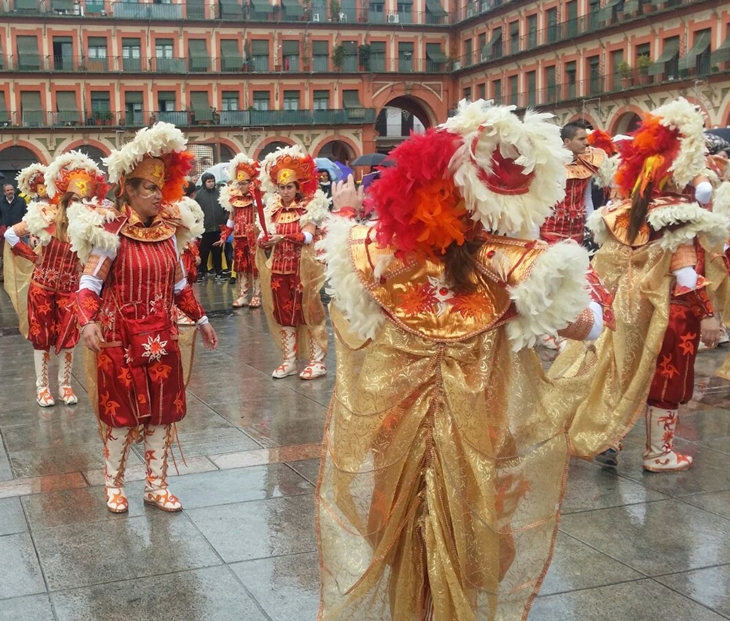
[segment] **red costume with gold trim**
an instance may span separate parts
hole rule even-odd
[[[308,357],[309,363],[299,376],[303,379],[314,379],[327,373],[324,361],[327,349],[327,338],[324,309],[320,297],[320,291],[324,283],[324,269],[314,256],[313,242],[317,233],[317,226],[328,213],[328,202],[318,187],[316,169],[313,159],[296,147],[279,150],[264,159],[262,183],[269,193],[269,200],[264,215],[266,222],[262,227],[268,235],[261,240],[263,245],[270,237],[278,238],[268,258],[260,249],[256,259],[262,278],[263,302],[272,333],[276,334],[285,360],[273,373],[273,377],[280,378],[297,373],[296,365],[297,353]],[[274,193],[276,186],[296,183],[299,196],[288,205],[284,205],[280,196]]]
[[[183,198],[184,177],[192,167],[192,154],[185,151],[186,141],[181,131],[169,124],[160,123],[140,130],[134,140],[108,157],[110,179],[120,182],[120,193],[136,186],[138,193],[128,200],[150,204],[160,195],[157,215],[143,222],[138,211],[125,202],[118,202],[120,211],[74,204],[69,211],[71,238],[85,264],[78,295],[78,316],[83,331],[95,322],[101,332],[100,350],[95,357],[95,376],[87,379],[89,394],[102,425],[105,447],[107,507],[113,512],[127,512],[128,504],[123,487],[126,461],[132,441],[141,435],[144,439],[147,470],[144,501],[166,511],[182,510],[180,500],[170,493],[167,484],[167,463],[175,433],[174,424],[186,416],[185,378],[175,306],[199,325],[208,321],[186,278],[180,252],[200,231],[202,213],[192,200]],[[126,180],[139,180],[138,185],[125,185]]]
[[[258,234],[256,219],[256,209],[253,192],[258,190],[259,184],[258,176],[260,171],[259,163],[242,154],[238,154],[231,162],[229,169],[230,182],[222,188],[220,195],[220,205],[230,213],[230,218],[221,233],[221,243],[225,243],[229,236],[233,233],[233,268],[236,272],[238,296],[233,303],[234,308],[245,306],[256,308],[261,305],[261,288],[258,270],[256,264],[256,241]],[[250,287],[254,288],[252,298],[248,301],[248,291]]]
[[[613,430],[612,436],[623,437],[642,413],[646,417],[647,441],[643,456],[643,468],[648,471],[675,472],[691,467],[692,457],[673,450],[679,407],[692,397],[695,361],[703,320],[713,316],[704,278],[705,254],[724,242],[727,221],[720,215],[709,212],[680,192],[704,167],[703,115],[681,97],[646,115],[632,139],[619,143],[621,158],[615,181],[624,200],[594,213],[587,223],[600,247],[592,263],[605,284],[615,292],[616,332],[605,332],[595,343],[597,357],[572,345],[555,360],[549,375],[557,379],[581,369],[590,370],[584,376],[586,397],[571,425],[571,437],[574,454],[585,457],[599,454],[600,462],[615,466],[620,445],[602,446],[594,433],[601,429]],[[640,225],[629,234],[632,218]]]
[[[25,219],[13,227],[14,236],[21,238],[31,234],[41,238],[41,252],[38,256],[24,241],[18,241],[13,247],[13,254],[36,262],[28,290],[28,338],[36,350],[46,351],[54,349],[56,354],[62,349],[71,349],[77,344],[79,336],[72,307],[72,303],[78,287],[80,267],[76,253],[72,251],[69,242],[60,240],[53,235],[57,208],[53,205],[35,202],[30,204]]]
[[[109,214],[110,221],[106,226],[107,231],[119,233],[119,245],[114,258],[92,255],[84,269],[84,275],[94,275],[104,281],[101,296],[91,289],[83,288],[78,293],[79,320],[82,325],[92,321],[99,321],[105,342],[98,358],[98,395],[99,417],[108,427],[129,427],[144,424],[163,425],[181,421],[186,412],[185,390],[180,352],[177,342],[178,331],[173,312],[173,302],[190,318],[198,322],[205,314],[187,283],[179,293],[174,294],[174,284],[186,279],[174,238],[176,226],[170,222],[176,217],[169,211],[164,212],[147,225],[127,206],[122,213]],[[146,318],[152,315],[160,315],[160,334],[169,334],[170,340],[161,340],[155,330],[147,345],[150,364],[143,366],[129,364],[123,347],[125,323]]]
[[[566,166],[567,172],[566,190],[565,199],[556,205],[553,213],[540,228],[540,238],[551,243],[571,239],[579,243],[583,242],[586,217],[586,195],[589,190],[592,178],[596,175],[606,156],[605,152],[598,148],[589,147],[584,154],[578,155],[574,158],[573,162]]]
[[[35,263],[27,293],[27,336],[35,350],[37,401],[42,407],[55,405],[49,388],[48,371],[51,348],[59,357],[59,389],[63,402],[68,405],[78,403],[71,385],[71,372],[73,361],[73,350],[80,337],[73,310],[73,300],[79,281],[80,265],[76,254],[72,249],[66,233],[66,204],[71,196],[87,199],[95,194],[102,196],[107,188],[102,173],[91,159],[78,152],[72,151],[59,157],[45,171],[36,164],[19,174],[19,183],[27,194],[45,197],[46,184],[51,195],[50,203],[39,201],[31,202],[23,221],[6,231],[5,236],[15,255]],[[29,235],[35,236],[40,241],[40,255],[33,251],[23,239]]]

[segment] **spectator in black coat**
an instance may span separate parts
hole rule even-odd
[[[219,200],[219,190],[216,186],[215,177],[209,173],[204,173],[201,178],[202,187],[197,191],[195,198],[204,213],[204,232],[202,236],[200,245],[201,273],[206,273],[209,255],[212,255],[213,268],[217,279],[224,280],[228,277],[223,273],[222,264],[222,247],[212,245],[220,239],[221,226],[226,224],[229,215],[221,206]]]

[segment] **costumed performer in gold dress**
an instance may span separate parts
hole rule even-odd
[[[589,296],[587,251],[571,240],[550,245],[523,237],[537,230],[565,194],[566,165],[571,160],[549,115],[527,111],[522,122],[509,107],[491,107],[479,101],[461,105],[457,116],[435,130],[411,137],[390,154],[395,162],[368,191],[378,219],[366,225],[335,215],[325,221],[325,238],[320,244],[333,297],[331,315],[337,343],[337,378],[326,426],[315,505],[321,569],[320,621],[514,621],[525,618],[546,574],[556,535],[569,458],[566,427],[582,396],[571,389],[574,381],[549,382],[533,346],[542,333],[580,339],[599,336],[604,309]],[[359,205],[344,205],[335,191],[337,211],[359,211]]]
[[[168,488],[167,471],[176,424],[186,416],[186,391],[178,327],[174,315],[175,306],[196,322],[206,348],[213,349],[217,347],[217,336],[186,279],[179,251],[193,237],[200,222],[200,211],[191,211],[183,194],[184,177],[192,167],[193,154],[186,151],[187,141],[180,130],[165,122],[138,131],[133,141],[106,157],[110,181],[118,183],[116,208],[90,207],[75,203],[69,209],[69,235],[84,267],[77,299],[78,315],[84,345],[96,354],[93,377],[87,380],[101,426],[104,441],[106,502],[109,510],[118,514],[129,510],[123,486],[127,458],[132,441],[143,435],[147,471],[143,502],[166,511],[181,511],[182,503]]]
[[[604,445],[606,436],[624,437],[639,416],[645,414],[647,435],[642,468],[655,472],[672,472],[690,468],[693,458],[673,450],[679,405],[689,402],[693,392],[695,359],[700,339],[711,347],[717,344],[719,325],[707,295],[704,274],[705,252],[721,246],[727,237],[727,219],[706,210],[683,192],[704,167],[703,117],[682,97],[647,114],[632,138],[619,144],[621,160],[615,180],[624,200],[599,210],[588,221],[600,249],[591,263],[607,287],[615,292],[616,331],[606,331],[596,343],[598,361],[585,376],[584,399],[569,430],[573,454],[587,458],[601,453],[597,460],[607,465],[616,465],[620,445]],[[566,377],[586,369],[584,349],[573,343],[553,364],[548,375],[553,378]]]

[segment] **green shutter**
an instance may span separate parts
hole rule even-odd
[[[190,107],[194,114],[195,122],[208,122],[213,120],[212,110],[209,103],[208,92],[193,91],[189,93]]]
[[[439,0],[426,0],[426,11],[431,15],[437,17],[443,17],[448,15],[447,11],[443,9],[441,5]]]
[[[36,36],[17,36],[18,66],[21,70],[36,70],[40,69],[40,57],[38,45],[38,40]]]
[[[673,39],[665,41],[664,49],[662,53],[655,63],[649,66],[648,71],[649,75],[659,75],[665,72],[665,65],[677,55],[679,51],[679,43],[678,39]]]
[[[363,107],[360,101],[359,96],[359,91],[355,90],[343,90],[343,107],[347,109],[358,108],[358,109]]]
[[[210,64],[210,59],[208,55],[207,47],[205,39],[190,39],[188,42],[189,60],[189,65],[190,71],[208,71]]]
[[[441,44],[426,44],[426,54],[428,59],[433,62],[440,64],[447,63],[448,59],[441,48]]]
[[[304,12],[303,7],[299,4],[298,0],[282,0],[282,3],[286,11],[286,15],[289,17],[294,17],[303,16]]]
[[[299,41],[286,40],[282,42],[282,52],[284,56],[299,56]]]
[[[730,33],[728,35],[721,45],[718,47],[716,51],[711,54],[711,61],[713,64],[730,61]]]
[[[702,32],[696,36],[694,45],[690,51],[683,57],[679,59],[679,70],[686,70],[695,67],[697,57],[704,53],[710,46],[710,32]]]

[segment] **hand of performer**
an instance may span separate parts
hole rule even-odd
[[[364,187],[356,188],[353,175],[348,175],[347,181],[338,181],[332,185],[332,197],[334,210],[335,212],[345,207],[353,207],[359,214],[362,210],[362,205],[364,198]]]
[[[222,239],[214,243],[211,245],[219,247],[224,245],[225,244],[225,240]]]
[[[711,317],[707,317],[701,320],[701,340],[707,348],[713,348],[717,346],[720,338],[720,322],[718,318],[712,315]]]
[[[264,238],[261,243],[262,247],[266,248],[271,247],[277,244],[283,239],[283,235],[274,235],[266,239]]]
[[[195,265],[198,266],[201,264],[201,260],[200,256],[196,256],[195,259]]]
[[[218,340],[217,335],[214,329],[209,322],[199,327],[204,347],[209,350],[213,350],[217,349],[218,344]]]
[[[81,328],[81,335],[84,345],[93,352],[99,353],[101,350],[100,343],[104,342],[100,326],[96,322],[92,322]]]

